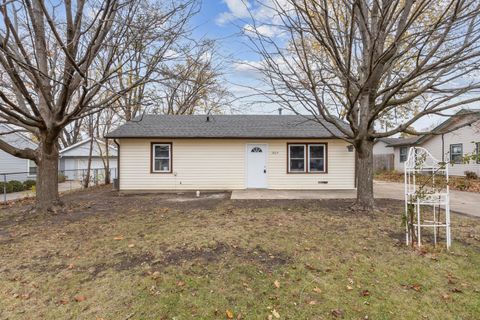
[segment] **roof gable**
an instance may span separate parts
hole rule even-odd
[[[4,133],[9,132],[13,133],[3,134],[5,135],[0,134],[0,139],[1,139],[14,147],[19,148],[36,148],[38,145],[31,139],[26,136],[20,132],[12,132],[16,130],[16,129],[6,124],[1,123],[3,124],[0,124],[0,133]]]
[[[82,157],[89,156],[90,146],[89,142],[91,141],[91,138],[88,138],[66,148],[62,149],[59,153],[61,157]],[[105,154],[105,143],[96,139],[93,144],[92,153],[92,157],[100,157],[102,154],[99,145],[100,143],[102,150],[104,156]],[[117,149],[109,144],[109,157],[113,157],[117,156]]]

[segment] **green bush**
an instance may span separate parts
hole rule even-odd
[[[25,190],[23,183],[19,181],[15,180],[12,180],[7,182],[7,187],[8,189],[8,185],[12,191],[10,192],[17,192]]]
[[[24,188],[25,190],[29,190],[33,188],[32,187],[36,185],[36,180],[27,180],[23,182]]]
[[[476,172],[470,171],[465,171],[464,173],[466,178],[469,179],[478,179],[478,174],[477,176]]]
[[[58,182],[61,183],[66,181],[66,175],[63,173],[59,173],[58,176]]]
[[[8,183],[0,182],[0,193],[4,194],[2,193],[4,193],[4,188],[6,185],[6,192],[8,193],[12,192],[11,189],[11,185],[10,187]]]

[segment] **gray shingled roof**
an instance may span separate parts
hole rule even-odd
[[[335,126],[322,120],[322,124],[315,121],[310,117],[295,115],[209,115],[209,122],[206,115],[144,115],[141,119],[128,122],[108,134],[107,138],[330,138],[343,135]],[[348,128],[347,123],[344,128]]]
[[[418,136],[414,136],[416,137],[403,138],[399,138],[395,141],[388,143],[387,147],[404,146],[406,146],[416,144],[417,140],[421,137]]]
[[[378,138],[377,141],[381,141],[387,144],[390,144],[398,142],[399,141],[404,139],[402,138],[392,138],[388,137],[386,138]]]

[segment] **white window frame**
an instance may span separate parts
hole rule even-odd
[[[461,143],[457,143],[453,144],[450,144],[450,162],[452,162],[456,164],[460,164],[462,163],[463,155],[463,144]],[[455,146],[460,146],[461,150],[460,156],[461,158],[459,162],[454,161],[453,159],[453,155],[454,155],[452,151],[453,147],[457,147]],[[457,155],[459,154],[454,154]]]
[[[30,166],[30,161],[31,161],[35,162],[33,160],[27,159],[27,176],[30,177],[36,177],[37,174],[31,174],[30,172],[31,164]],[[37,171],[38,173],[38,165],[36,165]]]
[[[315,144],[309,144],[307,145],[308,151],[308,172],[311,173],[325,173],[326,171],[326,144],[322,143],[319,143]],[[319,158],[315,158],[311,157],[311,153],[310,148],[311,147],[314,146],[323,146],[323,170],[318,170],[312,171],[310,167],[310,160],[313,159],[321,159]]]
[[[288,173],[306,173],[307,171],[307,162],[306,164],[307,158],[307,145],[305,144],[288,144]],[[291,158],[291,147],[295,147],[295,146],[304,148],[304,154],[303,159],[304,163],[304,167],[303,171],[293,170],[292,172],[291,167],[291,160],[299,160],[302,158]]]
[[[151,162],[152,160],[151,167],[152,165],[151,170],[153,173],[171,173],[172,171],[172,145],[169,143],[153,143],[151,146]],[[155,167],[155,160],[165,160],[163,159],[167,159],[169,160],[169,166],[168,170],[156,170]],[[155,154],[155,150],[157,146],[162,147],[168,146],[168,158],[167,157],[156,157]]]
[[[399,162],[402,163],[406,161],[408,156],[408,147],[404,146],[400,146],[402,147],[399,147]],[[404,158],[402,160],[402,150],[405,150]]]
[[[480,142],[476,142],[476,164],[480,164]]]

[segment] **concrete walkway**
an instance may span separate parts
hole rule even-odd
[[[268,199],[272,200],[279,199],[351,199],[356,197],[356,190],[326,190],[322,191],[314,190],[279,190],[257,189],[248,189],[246,190],[235,190],[232,192],[231,199]],[[450,191],[451,199],[451,210],[460,213],[480,217],[480,193],[456,191]],[[375,198],[382,198],[404,200],[404,185],[400,183],[396,183],[379,181],[374,181],[374,190]]]
[[[24,191],[11,193],[7,193],[6,196],[6,201],[16,200],[25,198],[34,197],[35,195],[34,191],[29,190],[28,191]],[[59,188],[59,192],[63,192],[72,190],[79,189],[82,187],[79,181],[65,181],[67,182],[59,183],[58,188]],[[5,195],[3,194],[3,190],[0,190],[0,204],[4,202],[5,200]]]
[[[280,199],[348,199],[356,197],[356,190],[325,190],[321,191],[315,190],[283,190],[261,189],[246,189],[244,190],[236,190],[232,191],[231,199],[273,199],[271,200]]]

